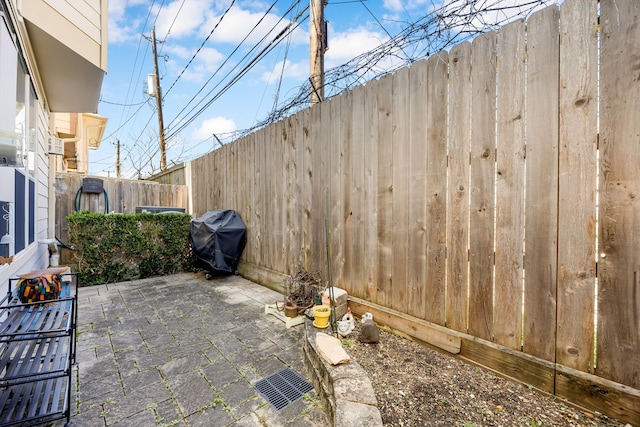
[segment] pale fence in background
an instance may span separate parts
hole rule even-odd
[[[88,211],[104,213],[108,202],[108,213],[134,213],[137,206],[160,206],[184,208],[188,214],[188,191],[186,185],[176,185],[160,184],[155,182],[99,177],[92,177],[70,174],[58,174],[55,181],[56,209],[55,216],[56,220],[55,229],[56,236],[64,243],[68,243],[68,231],[67,216],[77,211]],[[97,179],[102,181],[104,192],[100,193],[82,193],[83,178]],[[61,262],[66,263],[70,258],[70,253],[64,249],[61,253]]]

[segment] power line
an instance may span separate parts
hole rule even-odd
[[[469,40],[478,34],[495,29],[516,17],[525,17],[542,6],[557,3],[557,0],[534,0],[516,5],[510,5],[500,0],[486,0],[481,2],[468,0],[451,2],[407,24],[394,36],[389,35],[389,39],[381,43],[378,47],[355,57],[343,64],[325,71],[325,81],[326,99],[345,91],[398,69],[465,40]],[[308,9],[308,5],[288,26],[264,46],[266,36],[253,46],[248,54],[230,71],[197,103],[185,114],[187,108],[205,88],[214,76],[220,72],[222,66],[217,69],[210,78],[197,92],[169,125],[167,133],[167,141],[174,138],[188,126],[247,73],[259,61],[297,28],[308,16],[301,17]],[[225,139],[235,139],[290,115],[308,106],[309,82],[305,79],[297,89],[293,96],[280,102],[265,118],[248,128],[220,135]],[[364,0],[331,2],[331,5],[357,2],[364,6]],[[182,153],[191,153],[195,147]],[[262,45],[260,52],[254,52]],[[407,50],[411,50],[411,55],[406,54]],[[150,118],[143,130],[147,128]]]
[[[138,41],[138,46],[136,50],[136,55],[129,82],[126,95],[125,96],[125,104],[127,104],[129,99],[129,95],[133,84],[133,79],[138,61],[141,47],[142,37],[140,37]],[[155,5],[155,0],[154,0],[147,14],[143,28],[145,28],[149,20],[154,3]],[[123,108],[119,121],[122,122],[124,115],[127,110]],[[131,120],[132,117],[131,114],[125,123]],[[122,128],[121,125],[118,130]]]
[[[122,110],[122,113],[119,121],[122,122],[124,116],[128,110],[127,107],[140,105],[140,107],[132,114],[128,114],[128,118],[114,131],[108,136],[102,139],[107,140],[118,132],[128,123],[138,115],[143,105],[149,101],[145,100],[138,104],[127,104],[130,92],[133,85],[133,81],[139,57],[143,37],[142,33],[139,37],[138,46],[136,52],[136,58],[135,58],[125,100],[125,104],[126,108]],[[154,0],[149,8],[142,29],[145,30],[150,19],[152,11],[156,3],[156,0]],[[140,81],[140,77],[143,69],[144,60],[148,51],[148,46],[147,46],[138,74],[137,80]],[[164,6],[165,0],[163,0],[154,19],[154,25],[157,20],[160,12]]]
[[[128,104],[112,102],[104,100],[101,97],[99,100],[99,103],[103,103],[111,105],[126,107],[130,107],[142,105],[148,101],[143,101],[139,103],[132,104]]]
[[[166,41],[171,33],[171,31],[177,20],[177,19],[181,12],[186,0],[182,0],[182,3],[181,3],[179,8],[164,38],[165,42]],[[161,51],[164,46],[165,45],[163,45],[160,50]]]
[[[516,17],[525,17],[541,7],[557,3],[557,0],[534,0],[516,5],[508,4],[501,0],[483,2],[481,8],[477,8],[477,2],[470,0],[462,2],[450,2],[409,24],[397,34],[384,42],[374,49],[357,56],[341,65],[325,71],[325,97],[329,98],[363,83],[382,76],[430,55],[484,32],[497,29]],[[247,129],[235,133],[237,138],[269,125],[308,106],[308,94],[311,88],[309,81],[305,80],[298,89],[297,93],[282,104],[279,109],[270,113],[266,118]],[[502,19],[487,21],[484,15],[494,14],[501,11]],[[410,46],[415,48],[415,53],[408,57],[404,51]]]
[[[219,95],[220,95],[230,88],[233,83],[237,82],[238,78],[243,76],[255,64],[256,60],[249,62],[250,67],[246,67],[240,71],[240,74],[235,77],[231,80],[231,84],[229,84],[221,91]],[[250,35],[258,26],[268,14],[278,1],[276,0],[271,6],[265,13],[261,19],[247,35],[238,46],[234,51],[235,53]],[[139,135],[134,142],[134,146],[139,143],[140,139],[146,130],[152,119],[153,114],[146,123]],[[140,109],[139,107],[134,114],[124,123],[119,127],[117,131],[109,135],[109,137],[113,136],[116,132],[123,128],[125,124],[129,122],[135,116],[139,113]],[[179,79],[189,65],[197,55],[197,51],[196,53],[191,59],[187,65],[183,70],[178,78],[174,82],[170,88],[171,89]],[[300,3],[300,0],[297,0],[289,9],[287,12],[288,13],[297,5]],[[233,0],[231,4],[224,13],[223,18],[225,14],[226,15],[235,2],[235,0]],[[213,29],[212,31],[202,44],[198,51],[202,48],[213,32]],[[264,49],[258,57],[259,58],[263,57],[265,53]],[[196,114],[189,122],[190,123],[201,113]],[[213,74],[215,75],[220,70],[222,66]],[[259,46],[257,45],[252,48],[253,51]],[[200,93],[205,86],[206,88],[206,84],[205,84],[198,93]],[[276,25],[277,25],[281,22],[282,18],[281,18]],[[190,102],[187,105],[195,99],[195,95]],[[266,35],[264,36],[261,42],[266,38]],[[292,25],[290,24],[285,28],[288,28]],[[248,55],[245,55],[245,59],[247,59]],[[230,73],[228,73],[226,77],[229,77]],[[215,28],[219,25],[219,21]],[[276,28],[274,26],[271,31]],[[285,31],[283,30],[279,36]],[[211,79],[211,77],[207,82],[207,84]],[[170,135],[175,137],[175,134]],[[185,127],[181,127],[182,130]],[[267,52],[271,50],[270,48]],[[212,92],[210,90],[209,94]],[[162,5],[159,7],[162,8]],[[294,29],[298,27],[296,26]],[[156,19],[157,21],[157,14]],[[164,6],[164,1],[163,4]],[[148,18],[147,21],[148,23]],[[175,23],[175,18],[174,21]],[[146,28],[146,23],[145,26]]]
[[[278,45],[283,38],[298,27],[307,17],[298,22],[297,21],[308,9],[308,5],[282,30],[255,56],[234,76],[230,80],[222,89],[210,98],[207,101],[200,109],[187,118],[183,119],[176,129],[169,129],[169,134],[166,139],[171,139],[190,124],[201,114],[216,100],[251,69],[255,64],[274,48]],[[190,114],[205,100],[203,99],[186,114]],[[205,95],[208,96],[222,83],[220,82]],[[236,65],[224,78],[229,77],[230,73],[238,67]],[[300,2],[297,2],[286,12],[288,13]],[[171,122],[173,123],[177,121],[177,117]],[[248,53],[243,59],[247,59]],[[267,37],[265,35],[261,42]],[[183,109],[178,116],[185,110]]]
[[[205,39],[201,44],[192,57],[181,71],[178,76],[175,80],[171,85],[165,94],[166,97],[175,85],[180,79],[200,52],[204,46],[218,27],[231,8],[235,4],[235,0],[232,0],[231,4],[228,7],[222,15],[216,24]]]
[[[378,24],[382,29],[389,37],[389,38],[393,38],[393,37],[387,30],[384,26],[365,4],[364,0],[359,0],[362,5],[368,12]],[[401,49],[405,55],[405,57],[409,58],[410,56],[405,53],[404,50],[405,49]]]
[[[387,30],[384,26],[372,12],[366,5],[364,1],[365,0],[360,0],[360,2],[362,5],[372,17],[384,32],[391,38],[392,38],[392,36]]]
[[[133,114],[129,116],[127,120],[123,123],[114,131],[106,137],[103,138],[103,140],[107,140],[110,138],[122,129],[127,123],[133,119],[142,108],[144,105],[148,103],[148,99],[147,101],[142,102],[139,107]]]
[[[238,44],[234,49],[211,75],[196,93],[176,115],[176,117],[169,123],[168,128],[170,128],[173,123],[177,121],[180,116],[206,87],[217,74],[231,59],[236,52],[241,48],[243,44],[248,38],[258,27],[264,19],[270,12],[277,2],[279,0],[276,0],[267,10],[260,19]],[[187,114],[191,113],[202,101],[201,99]],[[257,46],[255,46],[249,51],[251,52]],[[211,92],[210,90],[209,93],[204,96],[208,96]]]

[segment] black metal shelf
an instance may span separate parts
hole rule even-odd
[[[77,275],[70,275],[75,278],[75,283],[63,282],[60,298],[51,301],[25,304],[21,303],[12,290],[12,282],[19,279],[11,279],[8,294],[0,303],[0,396],[0,426],[33,425],[49,422],[66,417],[68,426],[70,422],[70,407],[72,366],[75,362],[77,313]]]
[[[44,423],[67,417],[70,413],[68,391],[70,387],[70,377],[66,375],[37,381],[18,383],[4,388],[0,398],[0,406],[2,410],[0,417],[0,425],[4,426],[21,425],[32,425]]]

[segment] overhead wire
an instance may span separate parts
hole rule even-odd
[[[380,21],[365,4],[364,0],[359,0],[362,5],[386,34],[387,34],[389,38],[394,38]],[[410,56],[405,53],[403,48],[402,50],[405,55],[405,57],[409,58]]]
[[[130,121],[137,116],[137,114],[142,108],[145,104],[148,104],[148,100],[146,101],[141,103],[138,109],[131,115],[130,115],[124,123],[121,123],[121,125],[109,135],[103,138],[103,140],[107,140],[113,136],[117,133]]]
[[[274,96],[274,102],[272,107],[272,111],[277,109],[281,87],[282,87],[282,83],[284,76],[288,55],[291,44],[291,40],[293,36],[293,32],[290,32],[287,41],[283,59],[282,62],[282,67],[280,73],[280,77],[279,77]]]
[[[231,59],[236,52],[242,47],[244,43],[263,21],[273,8],[278,0],[275,0],[265,12],[258,22],[254,26],[243,38],[233,50],[210,76],[195,94],[190,99],[182,109],[177,113],[175,118],[168,124],[167,128],[170,129],[173,123],[179,120],[180,115],[181,115],[207,86],[218,73]],[[203,101],[201,100],[193,106],[191,110],[187,114],[193,111]],[[257,46],[258,45],[254,45],[250,52]],[[221,21],[224,16],[223,14],[220,20]],[[212,92],[210,91],[205,97]],[[214,29],[218,26],[219,22]]]
[[[152,114],[147,121],[141,132],[140,132],[138,136],[133,143],[134,146],[139,143],[140,139],[146,130],[150,123],[154,115]],[[137,116],[137,115],[140,110],[140,107],[123,125],[118,128],[118,130],[119,130],[134,117]],[[256,26],[260,24],[264,18],[270,11],[277,2],[277,0],[272,5],[267,11],[263,17]],[[230,6],[228,7],[223,16],[226,15],[231,7],[235,2],[235,0],[233,0]],[[287,12],[288,13],[291,11],[293,7],[299,4],[300,0],[297,0],[294,4]],[[245,68],[241,73],[240,76],[244,75],[247,71],[249,69]],[[243,43],[244,42],[255,28],[243,39]],[[227,85],[225,89],[223,89],[223,92],[227,92],[225,91],[232,85]],[[171,90],[179,78],[174,81],[174,82],[170,88]],[[238,46],[234,51],[234,52],[239,49],[242,44],[242,43],[238,45]],[[191,63],[197,54],[193,56],[189,63]],[[182,75],[186,69],[186,67],[184,68],[180,75]],[[231,80],[233,82],[237,81],[237,78],[235,78]],[[164,0],[162,4],[160,7],[160,10],[163,6],[164,4]],[[156,19],[154,21],[154,25],[158,17],[158,15],[156,15]],[[117,132],[115,132],[108,136],[110,137],[112,136]],[[256,61],[251,61],[250,64],[254,63]],[[281,20],[277,22],[279,23],[282,19],[281,17]],[[211,33],[207,39],[211,36]],[[228,78],[229,74],[228,72],[227,76]],[[205,41],[202,45],[207,42]],[[253,49],[255,50],[256,45]],[[174,23],[175,21],[176,17],[175,19],[174,17]],[[262,40],[263,41],[264,40],[264,36]],[[148,23],[148,18],[147,21]],[[146,28],[146,23],[145,26]],[[263,53],[264,55],[264,50]]]
[[[152,113],[144,126],[136,138],[133,142],[134,147],[143,135],[149,125],[155,114],[156,113]],[[163,0],[159,7],[153,22],[152,28],[154,29],[161,11],[164,6],[166,0]],[[142,73],[142,66],[138,76],[139,80]],[[173,22],[177,19],[177,15],[180,12],[181,8],[180,8],[176,15]],[[146,28],[146,22],[143,28],[143,32]],[[146,37],[143,35],[141,35],[141,39]],[[150,11],[154,8],[152,4]],[[155,77],[160,78],[160,75]],[[146,58],[146,53],[145,56]]]
[[[287,38],[287,41],[285,45],[283,58],[281,67],[279,77],[277,81],[275,92],[273,98],[272,110],[276,110],[279,100],[280,92],[282,85],[287,64],[288,56],[291,43],[293,36],[293,32],[290,32]],[[256,109],[256,114],[253,119],[254,123],[258,117],[258,113],[268,89],[268,85],[265,85],[264,90]],[[270,73],[268,81],[270,82],[275,70],[276,62]]]
[[[100,97],[99,101],[97,102],[101,103],[118,106],[127,107],[131,107],[138,106],[147,102],[148,101],[144,101],[137,103],[133,104],[129,104],[119,103],[108,101],[105,100]]]
[[[409,24],[398,33],[375,48],[355,57],[341,65],[325,71],[324,95],[327,99],[355,86],[389,73],[438,51],[444,50],[459,42],[470,39],[480,33],[496,29],[515,17],[525,17],[542,6],[557,3],[557,0],[534,0],[516,5],[506,4],[501,0],[484,1],[481,9],[474,8],[475,2],[467,0],[458,2],[450,2]],[[306,79],[299,87],[295,95],[283,102],[278,110],[272,112],[249,128],[236,133],[233,138],[238,138],[277,121],[308,106],[311,87]],[[487,22],[482,14],[499,11],[503,13],[503,19]],[[408,58],[404,58],[397,53],[408,46],[416,46],[416,53]],[[516,9],[516,14],[507,13]]]
[[[208,35],[201,44],[191,58],[183,68],[180,72],[178,76],[174,81],[169,88],[165,93],[165,96],[169,94],[175,85],[180,79],[187,70],[197,56],[213,34],[232,7],[235,3],[235,0],[232,0],[231,4],[228,7],[214,26]]]
[[[143,37],[139,36],[138,45],[136,51],[136,55],[130,78],[124,103],[126,108],[123,108],[120,118],[120,125],[109,135],[103,138],[104,141],[108,140],[119,132],[128,124],[133,120],[136,119],[138,114],[144,105],[148,103],[147,99],[138,104],[128,103],[130,93],[133,86],[133,81],[139,59]],[[157,0],[154,0],[148,10],[143,27],[143,33],[146,28],[150,18],[151,14]],[[141,64],[137,79],[139,82],[142,72],[144,60],[149,49],[147,48]],[[133,114],[128,114],[129,108],[134,106],[138,106],[138,107]],[[124,115],[127,114],[127,119],[123,122]],[[159,9],[160,11],[164,4],[164,0],[163,1]],[[155,24],[158,15],[155,16],[154,23]]]
[[[171,24],[168,29],[166,35],[165,33],[164,40],[166,41],[171,33],[171,31],[177,20],[178,16],[179,16],[186,1],[187,0],[182,0],[182,3],[181,3],[179,8],[175,15]],[[164,46],[165,45],[161,46],[160,51],[162,51],[164,47]]]
[[[162,10],[166,1],[167,0],[163,0],[161,4],[158,9],[158,11],[155,16],[152,27],[156,27],[155,26]],[[152,7],[149,9],[152,10],[153,6],[152,4]],[[154,4],[155,2],[155,0],[154,0]]]
[[[136,51],[136,55],[129,82],[126,94],[124,103],[127,104],[129,100],[129,95],[131,91],[133,84],[133,80],[139,57],[140,53],[141,46],[142,40],[141,36],[138,41],[138,46]],[[153,0],[152,4],[147,14],[143,28],[144,29],[149,21],[152,9],[155,3],[155,0]],[[119,120],[121,123],[125,115],[129,110],[123,109]],[[125,123],[131,120],[132,116],[127,114],[129,117]],[[121,125],[118,129],[122,129]]]
[[[284,75],[290,44],[292,34],[290,33],[282,62],[282,66],[280,71],[280,75],[278,79],[274,96],[274,100],[272,110],[276,109],[278,104],[280,92]]]
[[[235,76],[218,92],[213,97],[208,100],[204,106],[179,126],[180,127],[167,137],[169,139],[175,136],[190,124],[210,106],[214,102],[218,99],[243,76],[263,57],[273,49],[277,45],[273,44],[263,49],[257,57],[256,57]]]
[[[255,56],[251,60],[247,59],[248,54],[242,59],[250,61],[214,95],[206,101],[206,102],[199,110],[192,114],[191,113],[201,104],[204,98],[186,114],[191,114],[188,118],[181,120],[179,125],[177,125],[177,129],[170,129],[170,133],[165,139],[170,139],[176,135],[190,124],[212,104],[216,100],[252,68],[257,62],[278,45],[279,42],[289,33],[297,28],[307,18],[297,21],[308,9],[307,5],[301,12],[297,14],[295,18],[283,29]],[[214,90],[221,85],[223,80],[231,75],[229,74],[239,66],[236,66],[224,76],[224,78],[208,92],[206,96],[211,95]],[[298,1],[286,12],[288,13],[300,2]],[[266,38],[266,34],[262,39],[261,42]],[[176,121],[179,115],[172,122]],[[258,46],[257,43],[253,49]]]
[[[539,7],[558,2],[554,0],[534,0],[516,5],[506,5],[500,0],[482,2],[480,6],[471,0],[456,2],[450,2],[410,23],[393,37],[385,30],[389,38],[374,49],[357,56],[341,65],[325,71],[325,96],[329,98],[366,81],[380,77],[412,62],[430,55],[483,32],[495,29],[514,17],[509,11],[517,7],[517,16],[526,17]],[[284,29],[264,47],[251,58],[246,55],[238,66],[224,76],[229,79],[217,93],[212,92],[223,84],[219,83],[204,96],[193,108],[183,115],[187,108],[203,90],[205,84],[171,123],[177,123],[169,131],[167,138],[174,138],[189,125],[238,81],[261,59],[282,41]],[[278,108],[274,109],[263,119],[254,123],[251,127],[220,135],[232,139],[238,138],[292,114],[308,106],[309,84],[305,79],[293,96],[281,102]],[[488,22],[483,14],[489,12],[502,12],[502,18]],[[290,35],[304,20],[309,19],[307,15],[285,34]],[[364,5],[364,0],[330,2],[336,4],[357,2]],[[402,50],[410,46],[415,51],[409,56]],[[264,38],[254,46],[252,52],[264,42]],[[191,153],[192,149],[187,149],[183,154]],[[289,27],[295,23],[291,20]],[[202,107],[196,110],[203,103]]]

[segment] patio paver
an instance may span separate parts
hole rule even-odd
[[[72,401],[73,423],[78,426],[182,426],[330,426],[314,392],[278,412],[259,395],[253,386],[256,381],[287,367],[308,379],[302,360],[303,327],[287,329],[281,321],[264,313],[264,305],[282,299],[280,294],[237,276],[226,276],[207,281],[203,274],[184,273],[175,275],[79,289],[78,362],[74,369],[75,397]]]

